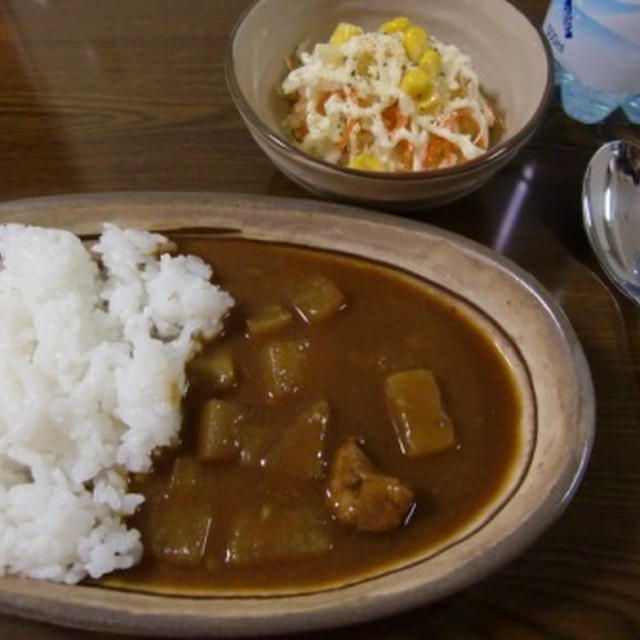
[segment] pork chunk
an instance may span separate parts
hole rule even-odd
[[[374,532],[382,532],[391,530],[403,524],[414,506],[413,491],[398,479],[378,472],[355,439],[350,439],[336,451],[329,479],[328,494],[331,505],[338,520],[344,524],[361,531]]]

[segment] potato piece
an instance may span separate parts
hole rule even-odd
[[[181,499],[192,496],[197,489],[197,487],[206,481],[206,469],[197,459],[187,456],[179,456],[174,461],[171,474],[169,481],[169,492],[173,495],[179,495]]]
[[[320,275],[315,275],[297,283],[291,294],[291,301],[294,307],[306,322],[312,324],[321,323],[333,316],[345,305],[345,299],[341,290],[327,277]]]
[[[242,564],[299,559],[328,552],[332,547],[327,525],[319,514],[307,507],[291,508],[280,508],[270,505],[265,505],[258,511],[243,511],[235,520],[225,554],[227,561],[232,564]]]
[[[302,479],[318,479],[324,475],[324,444],[326,437],[329,420],[329,404],[322,399],[314,403],[298,416],[286,429],[279,440],[266,458],[266,466],[276,469],[282,469],[294,477]]]
[[[212,518],[205,505],[201,503],[185,503],[172,499],[156,504],[147,538],[145,543],[153,555],[169,562],[182,565],[197,565],[203,557],[211,526]]]
[[[254,337],[260,335],[278,330],[290,324],[293,318],[291,313],[278,304],[271,304],[263,306],[259,309],[247,319],[247,325],[250,335]]]
[[[270,449],[275,439],[273,425],[269,425],[249,423],[241,427],[241,445],[240,459],[241,463],[250,466],[264,466],[266,456]]]
[[[212,353],[197,355],[189,364],[190,372],[193,372],[199,382],[212,385],[212,391],[223,391],[232,387],[236,382],[236,375],[232,357],[229,349],[218,349]]]
[[[397,478],[383,474],[376,469],[355,439],[351,438],[338,448],[333,461],[328,486],[327,495],[331,506],[338,520],[344,524],[359,531],[374,532],[383,532],[392,530],[402,525],[410,515],[414,506],[414,492]]]
[[[391,374],[387,377],[385,387],[387,407],[403,453],[410,457],[415,457],[433,454],[448,449],[456,443],[453,423],[444,407],[438,385],[432,372],[425,369],[412,369]]]
[[[196,440],[196,457],[209,461],[228,460],[235,458],[240,453],[240,439],[238,427],[245,419],[245,409],[236,403],[221,399],[212,399],[205,402],[201,408],[197,425]]]
[[[306,357],[306,343],[293,341],[272,342],[264,348],[260,355],[261,365],[266,392],[269,400],[277,400],[283,397],[297,392],[304,380],[304,364]]]

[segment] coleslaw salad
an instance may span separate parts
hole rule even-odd
[[[499,122],[497,116],[480,90],[478,77],[469,58],[455,46],[445,44],[401,15],[381,25],[378,31],[365,33],[360,27],[346,23],[339,23],[328,42],[316,44],[311,51],[300,50],[296,54],[296,64],[282,83],[282,92],[292,101],[291,110],[284,122],[284,128],[289,138],[306,153],[339,166],[371,171],[419,171],[452,167],[482,155],[489,146],[491,129]]]

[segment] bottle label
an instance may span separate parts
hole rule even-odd
[[[560,65],[585,84],[597,89],[617,93],[640,93],[640,0],[552,0],[543,26],[543,30]]]

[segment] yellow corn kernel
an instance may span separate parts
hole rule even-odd
[[[427,73],[423,70],[419,68],[413,68],[406,72],[401,81],[400,89],[415,99],[420,97],[428,90],[430,83],[430,79]]]
[[[426,72],[430,80],[434,78],[441,70],[441,56],[435,49],[427,49],[420,58],[418,64],[419,68]]]
[[[341,22],[336,27],[329,41],[329,44],[334,45],[340,45],[345,43],[354,36],[363,34],[362,28],[356,25]]]
[[[428,47],[428,37],[426,32],[422,27],[410,26],[403,34],[403,44],[408,56],[413,62],[417,64],[421,57]]]
[[[432,94],[428,96],[419,100],[416,106],[419,113],[424,115],[428,114],[432,114],[439,110],[443,106],[443,102],[441,98],[436,94]]]
[[[367,152],[361,152],[355,156],[348,165],[348,168],[371,171],[384,171],[385,169],[383,162],[378,157],[371,153]]]
[[[379,27],[379,31],[384,33],[403,32],[407,30],[410,26],[410,22],[408,18],[404,16],[398,16],[384,23]]]

